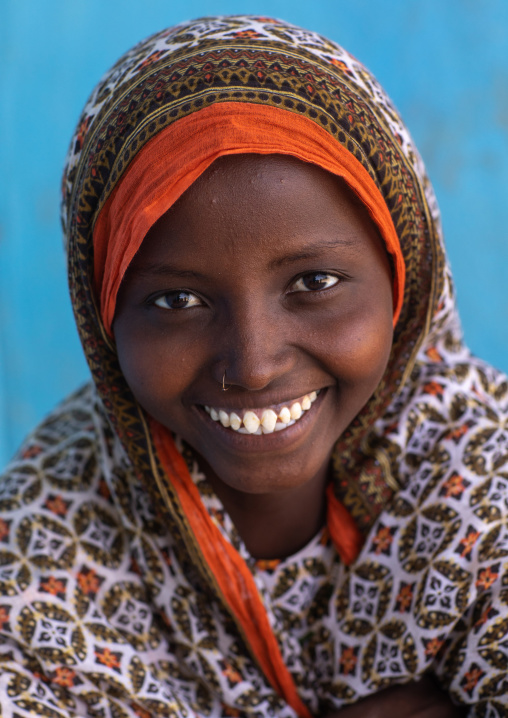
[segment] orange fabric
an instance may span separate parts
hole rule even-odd
[[[393,258],[395,273],[393,284],[395,325],[402,305],[405,275],[404,263],[399,243],[388,208],[374,182],[360,163],[327,132],[305,117],[280,109],[262,105],[226,102],[215,104],[178,121],[155,136],[133,160],[99,215],[94,231],[94,280],[105,328],[111,334],[118,290],[125,272],[149,229],[218,156],[242,153],[287,154],[319,166],[343,178],[367,207]],[[217,580],[219,587],[240,624],[262,669],[274,687],[301,718],[311,718],[310,713],[299,697],[290,673],[285,665],[252,575],[242,558],[211,521],[183,460],[168,432],[153,420],[151,430],[161,462],[172,484],[204,558]],[[330,485],[328,492],[328,526],[332,539],[343,562],[348,565],[356,559],[362,544],[362,537],[349,513],[336,498]]]
[[[310,718],[310,713],[299,697],[291,676],[283,660],[276,640],[270,626],[264,606],[251,573],[241,556],[231,544],[224,539],[220,531],[210,520],[198,491],[191,478],[185,462],[166,429],[153,419],[150,426],[155,445],[163,466],[177,493],[181,505],[205,560],[210,567],[225,598],[245,632],[249,643],[263,671],[274,687],[301,718]],[[362,546],[363,538],[349,513],[334,495],[331,483],[327,489],[328,511],[328,527],[331,537],[342,560],[347,566],[355,560]]]
[[[394,326],[400,313],[404,294],[405,266],[398,238],[389,211],[377,186],[359,161],[327,132],[310,119],[280,108],[251,103],[224,102],[214,104],[177,121],[160,132],[136,155],[100,213],[94,229],[94,280],[96,293],[100,298],[101,315],[107,332],[111,335],[117,295],[123,276],[149,229],[177,200],[218,156],[245,153],[270,154],[286,154],[316,165],[344,179],[365,205],[378,228],[393,259],[395,274],[393,281]]]
[[[298,695],[295,684],[284,662],[275,637],[271,629],[265,609],[253,578],[246,564],[234,547],[224,539],[220,531],[210,520],[198,491],[191,478],[184,460],[167,431],[159,424],[152,420],[150,426],[155,445],[163,466],[177,493],[180,503],[193,532],[205,560],[210,567],[227,602],[246,634],[248,641],[261,668],[272,685],[301,718],[312,718],[311,714]]]
[[[352,517],[344,506],[336,497],[333,491],[333,485],[330,483],[327,488],[327,524],[330,535],[336,549],[340,557],[344,564],[349,565],[355,561],[364,543],[364,539]]]

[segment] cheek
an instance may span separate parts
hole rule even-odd
[[[180,351],[173,341],[161,341],[160,335],[153,337],[145,331],[136,331],[122,332],[121,327],[117,327],[115,333],[118,357],[122,371],[131,390],[142,407],[155,416],[160,413],[160,406],[169,406],[173,400],[178,399],[189,382],[189,376],[192,372],[189,363],[189,353],[185,351]]]
[[[370,395],[374,392],[382,377],[387,365],[391,350],[393,338],[393,329],[391,307],[391,303],[381,311],[364,311],[355,314],[337,334],[334,344],[334,354],[337,358],[337,373],[343,384],[365,385],[365,391]]]

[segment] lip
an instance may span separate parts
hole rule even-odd
[[[262,435],[250,434],[245,434],[223,427],[220,422],[212,420],[203,407],[204,406],[195,404],[193,408],[199,418],[204,424],[207,432],[212,434],[215,441],[221,443],[230,449],[235,451],[259,453],[261,451],[265,452],[278,451],[304,440],[305,436],[318,419],[324,400],[328,393],[328,387],[320,389],[317,397],[310,409],[305,412],[300,419],[282,431]],[[233,412],[238,406],[225,409]],[[284,402],[277,401],[270,405],[283,404]],[[253,406],[251,410],[261,408]]]

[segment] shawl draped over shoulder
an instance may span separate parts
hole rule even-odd
[[[470,706],[469,716],[508,716],[508,387],[505,377],[470,354],[462,341],[435,199],[420,158],[401,119],[375,78],[343,48],[316,34],[270,18],[234,16],[201,19],[162,31],[134,47],[105,75],[88,100],[71,143],[63,179],[62,218],[67,247],[70,292],[76,320],[93,381],[61,404],[26,441],[0,480],[0,710],[3,716],[146,718],[150,716],[321,716],[391,685],[432,673],[455,701]],[[165,135],[227,107],[309,123],[372,184],[400,249],[393,250],[399,293],[392,355],[379,388],[337,442],[329,491],[329,531],[336,547],[274,562],[253,561],[190,450],[177,439],[164,440],[134,398],[122,374],[110,329],[112,286],[101,284],[108,250],[107,210],[142,150]],[[340,526],[351,522],[355,545],[340,547]]]

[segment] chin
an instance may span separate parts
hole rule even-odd
[[[308,451],[305,456],[299,455],[282,460],[280,456],[255,460],[219,461],[215,458],[208,459],[202,454],[202,464],[208,477],[212,478],[213,483],[219,483],[237,492],[254,495],[273,494],[296,491],[308,484],[312,483],[314,479],[327,473],[332,449],[324,455],[309,462]]]

